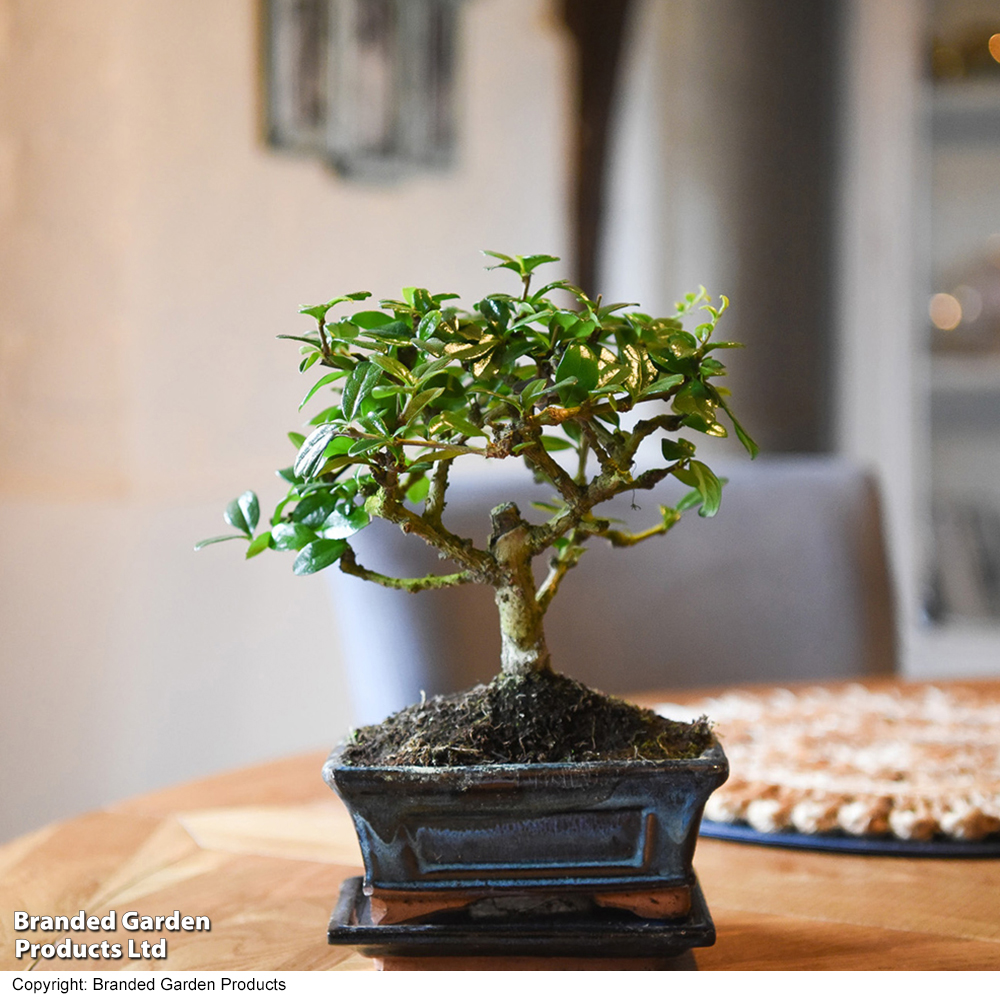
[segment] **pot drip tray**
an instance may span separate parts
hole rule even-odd
[[[671,958],[695,948],[715,944],[715,929],[698,882],[693,886],[691,909],[687,916],[674,920],[647,919],[619,909],[595,907],[586,911],[544,916],[538,915],[475,917],[464,910],[450,911],[404,923],[375,925],[371,921],[368,897],[364,895],[362,877],[345,879],[327,931],[329,944],[352,947],[365,956],[495,955],[530,956]]]

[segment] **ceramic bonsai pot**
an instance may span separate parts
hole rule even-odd
[[[698,758],[661,761],[627,761],[443,767],[357,767],[343,764],[343,745],[334,750],[324,769],[324,778],[348,806],[357,831],[365,867],[364,887],[370,924],[393,924],[458,908],[511,915],[581,912],[594,906],[624,910],[645,919],[677,920],[689,917],[696,885],[692,862],[702,811],[710,793],[727,779],[729,766],[721,745],[715,740]]]

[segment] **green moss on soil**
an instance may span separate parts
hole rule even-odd
[[[623,700],[602,694],[560,674],[549,672],[517,677],[500,675],[489,683],[455,695],[437,696],[392,715],[382,723],[357,729],[345,751],[344,764],[376,766],[444,766],[504,763],[537,763],[605,760],[647,760],[688,759],[699,756],[713,740],[707,720],[690,723],[673,722]]]

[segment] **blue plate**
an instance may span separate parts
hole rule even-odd
[[[878,855],[944,857],[1000,857],[1000,835],[992,835],[980,841],[956,841],[941,838],[925,841],[907,841],[889,837],[858,837],[842,834],[805,834],[793,832],[762,833],[745,824],[731,824],[702,820],[699,835],[711,838],[768,846],[839,853]]]

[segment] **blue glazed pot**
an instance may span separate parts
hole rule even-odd
[[[654,762],[630,761],[439,767],[361,767],[342,764],[343,745],[334,750],[324,768],[324,778],[348,806],[356,828],[364,861],[366,891],[401,891],[562,888],[577,891],[621,891],[694,885],[692,862],[702,811],[710,794],[728,778],[728,762],[717,739],[696,759]]]

